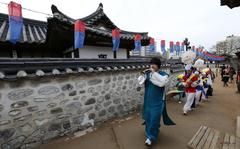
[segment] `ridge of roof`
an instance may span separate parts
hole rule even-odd
[[[103,8],[103,4],[101,3],[100,3],[96,11],[89,15],[85,17],[78,19],[81,20],[86,23],[87,26],[93,26],[90,24],[97,20],[101,18],[101,17],[105,17],[108,21],[109,22],[111,23],[112,27],[112,28],[116,28],[120,29],[121,33],[126,34],[137,34],[146,35],[149,33],[147,32],[134,32],[123,30],[116,26],[109,18],[104,12]],[[55,17],[61,20],[69,22],[74,23],[76,20],[68,16],[60,11],[57,7],[58,6],[52,5],[51,7],[54,18]]]
[[[24,18],[23,16],[23,21],[25,25],[25,23],[28,24],[42,26],[47,26],[47,21],[42,21],[28,18]],[[8,14],[2,13],[0,13],[0,20],[4,21],[8,21]]]

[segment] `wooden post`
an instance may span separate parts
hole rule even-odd
[[[11,54],[12,58],[18,58],[17,52],[16,48],[17,49],[16,45],[12,45],[12,47]]]
[[[18,50],[13,49],[12,52],[12,57],[14,58],[18,58],[17,51]]]
[[[113,51],[114,60],[115,59],[117,58],[117,51]]]
[[[79,53],[78,49],[76,49],[72,52],[74,53],[74,58],[79,58]]]
[[[126,49],[127,59],[131,58],[130,57],[130,50],[128,49]]]

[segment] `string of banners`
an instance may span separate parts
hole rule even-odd
[[[209,51],[206,51],[201,48],[196,48],[196,50],[194,45],[192,48],[193,53],[194,51],[196,55],[196,56],[207,60],[210,61],[224,61],[225,60],[224,56],[218,56],[208,52]]]
[[[16,44],[20,39],[21,34],[23,26],[22,8],[21,4],[16,3],[11,1],[8,5],[9,19],[9,28],[10,34],[9,41],[14,44]],[[74,47],[75,49],[84,47],[85,35],[86,26],[85,23],[80,20],[76,20],[74,24]],[[192,49],[196,54],[197,56],[205,59],[211,61],[220,61],[224,60],[224,56],[217,56],[210,53],[200,48],[196,48],[193,45]],[[112,49],[113,51],[117,51],[120,47],[120,39],[121,31],[117,28],[112,30],[112,43],[113,47]],[[169,44],[169,52],[172,53],[176,52],[178,56],[180,52],[184,51],[184,42],[176,42],[170,41]],[[136,34],[134,37],[134,41],[135,51],[140,51],[142,46],[141,43],[142,36],[140,34]],[[150,38],[149,41],[149,51],[153,53],[156,52],[155,42],[154,38]],[[167,51],[166,46],[166,41],[161,39],[160,44],[161,50],[164,55]]]

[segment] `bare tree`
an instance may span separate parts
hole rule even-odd
[[[216,45],[216,48],[217,54],[224,54],[231,55],[235,55],[235,53],[236,49],[240,47],[240,37],[238,36],[230,35],[232,36],[228,36],[226,39],[226,40],[218,42]]]
[[[228,49],[227,45],[227,41],[221,41],[216,44],[216,48],[217,54],[222,55],[222,54],[226,54],[227,52],[227,47]]]

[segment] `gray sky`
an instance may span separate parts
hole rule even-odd
[[[96,10],[100,2],[102,2],[104,6],[104,11],[113,22],[121,29],[131,31],[137,31],[141,32],[146,31],[150,33],[148,34],[157,40],[164,39],[168,42],[171,40],[174,41],[182,41],[185,37],[189,38],[191,43],[196,46],[201,45],[207,48],[209,48],[217,42],[215,41],[224,40],[226,36],[234,34],[235,35],[240,35],[240,8],[230,9],[224,5],[224,7],[220,6],[220,0],[15,0],[15,2],[21,3],[23,7],[51,14],[51,4],[55,4],[59,9],[67,15],[75,19],[87,16]],[[46,20],[46,16],[27,11],[23,11],[23,16],[39,20]],[[3,5],[0,5],[0,13],[7,13],[7,7]],[[11,0],[0,0],[7,3]]]

